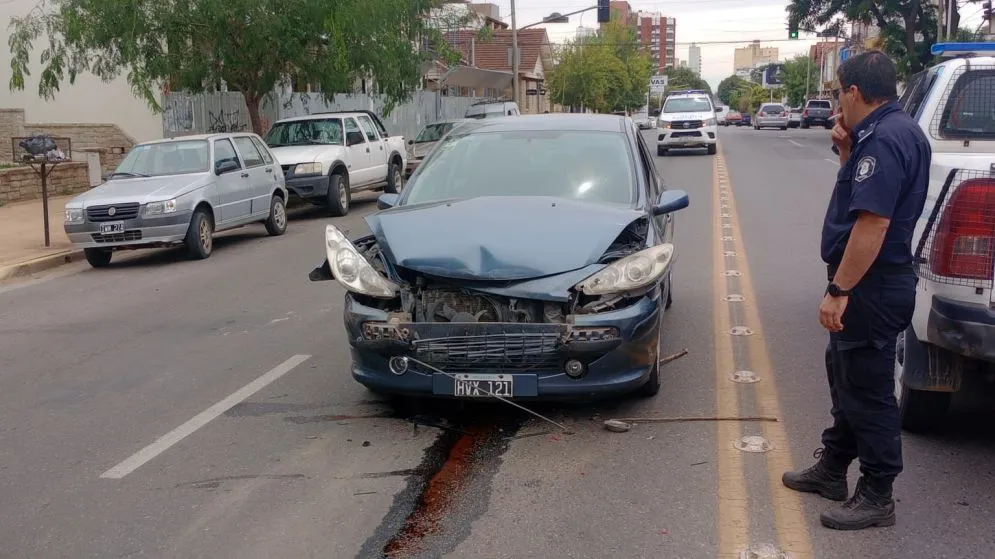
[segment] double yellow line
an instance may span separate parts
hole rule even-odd
[[[721,147],[713,159],[714,273],[714,300],[716,408],[719,416],[739,416],[741,398],[754,397],[757,415],[776,416],[780,421],[763,423],[762,435],[773,447],[768,452],[748,456],[765,462],[779,550],[795,559],[813,558],[811,541],[800,496],[782,485],[781,474],[793,467],[787,434],[783,424],[776,386],[776,376],[767,349],[751,279],[728,170]],[[717,425],[718,485],[718,549],[720,558],[740,558],[742,552],[761,542],[752,542],[750,536],[749,498],[744,467],[744,454],[733,446],[743,435],[743,423],[721,420]],[[736,370],[753,370],[761,381],[749,384],[731,382],[730,378]],[[736,325],[752,329],[752,336],[732,336],[731,331]],[[745,323],[732,325],[733,306],[738,306],[736,314]],[[729,295],[740,295],[742,300],[727,301]],[[732,270],[740,272],[735,276],[727,276],[723,273]]]

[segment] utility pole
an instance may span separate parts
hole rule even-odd
[[[510,1],[512,36],[512,50],[511,54],[512,58],[513,86],[513,99],[520,107],[519,98],[519,66],[517,24],[516,15],[515,0]]]
[[[804,93],[803,101],[807,101],[809,97],[810,91],[810,87],[811,65],[812,63],[811,50],[807,58],[805,94]]]

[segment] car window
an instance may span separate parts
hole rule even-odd
[[[345,132],[347,137],[350,132],[361,132],[361,131],[354,118],[345,118]]]
[[[428,125],[424,128],[422,130],[414,140],[414,143],[434,142],[439,140],[454,127],[455,123],[451,122],[445,122],[441,123],[436,123]]]
[[[245,163],[246,168],[250,168],[263,165],[264,161],[262,157],[249,137],[242,136],[234,138],[234,142],[242,156]]]
[[[252,136],[250,139],[264,159],[266,165],[274,164],[274,158],[265,145],[259,138]]]
[[[784,112],[784,107],[781,105],[764,105],[761,110],[768,113],[773,114],[779,114]]]
[[[366,135],[367,139],[371,142],[379,140],[377,133],[373,124],[371,120],[367,115],[361,115],[357,117],[360,125]]]
[[[222,163],[226,161],[233,161],[241,168],[241,164],[232,144],[228,139],[220,139],[214,141],[214,165],[215,169]]]
[[[630,205],[634,199],[636,181],[633,158],[624,135],[617,133],[582,131],[507,131],[448,135],[419,168],[418,175],[406,186],[403,204],[409,204],[483,196],[550,196],[596,202]]]
[[[183,140],[136,145],[127,155],[114,171],[124,175],[149,176],[163,176],[205,172],[209,171],[208,162],[208,143],[203,140]]]
[[[830,101],[826,100],[813,100],[808,102],[808,108],[827,109],[831,109],[831,105]]]
[[[342,121],[338,118],[331,118],[327,119],[305,119],[292,121],[276,122],[264,138],[267,145],[274,148],[283,146],[302,145],[344,145],[344,139]]]
[[[681,98],[673,98],[667,99],[664,105],[663,112],[668,113],[701,112],[707,112],[712,111],[712,106],[709,100],[704,97],[685,97]]]
[[[655,204],[659,198],[661,191],[661,187],[651,153],[642,135],[637,133],[637,140],[640,152],[640,157],[644,173],[644,176],[648,186],[648,200],[650,204]]]
[[[943,138],[995,140],[995,69],[969,70],[959,76],[954,83],[940,117],[939,130]]]

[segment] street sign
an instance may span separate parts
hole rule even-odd
[[[783,68],[783,64],[770,64],[763,70],[762,85],[766,88],[774,88],[781,87],[783,83],[781,75]]]
[[[668,83],[668,75],[656,75],[651,77],[650,82],[650,93],[664,93],[667,87]]]
[[[845,62],[851,55],[851,50],[845,47],[840,49],[839,54],[839,58],[841,62]]]

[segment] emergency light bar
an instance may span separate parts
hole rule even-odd
[[[981,55],[990,55],[995,56],[995,42],[980,42],[978,43],[937,43],[931,46],[931,52],[934,56],[949,57],[974,54]]]
[[[671,91],[668,95],[676,95],[697,94],[705,94],[709,93],[705,90],[699,89],[694,89],[690,90],[679,90]]]

